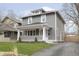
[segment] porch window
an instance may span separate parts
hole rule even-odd
[[[34,29],[32,33],[33,33],[34,36],[35,34],[35,30]]]
[[[8,32],[4,32],[4,37],[10,37],[11,36],[11,32],[9,30]]]
[[[27,35],[27,31],[25,31],[25,35]]]
[[[30,31],[30,36],[32,36],[32,31]]]
[[[25,30],[25,35],[32,36],[39,35],[39,29],[34,30],[26,31]]]
[[[28,37],[30,35],[30,31],[28,31]]]

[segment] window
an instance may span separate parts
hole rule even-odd
[[[49,37],[51,34],[52,28],[49,28],[48,33]]]
[[[41,18],[41,22],[46,22],[46,15],[42,15]]]
[[[4,33],[4,37],[10,37],[11,36],[11,32],[9,31],[5,32]]]
[[[30,36],[32,36],[32,31],[30,31]]]
[[[33,30],[33,35],[35,35],[35,30]]]
[[[32,17],[29,17],[28,20],[28,24],[31,24],[32,22]]]
[[[33,30],[25,31],[25,35],[32,36],[39,35],[39,29],[37,29]]]
[[[28,37],[30,35],[30,31],[28,31]]]
[[[27,35],[27,31],[25,31],[25,35]]]

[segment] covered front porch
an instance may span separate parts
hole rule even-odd
[[[48,32],[49,27],[43,24],[37,24],[35,25],[29,25],[20,27],[21,32],[22,30],[22,35],[20,37],[22,42],[23,41],[35,41],[37,38],[37,41],[47,41],[49,39],[48,35],[49,37]]]

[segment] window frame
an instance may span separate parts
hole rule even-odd
[[[28,17],[28,24],[31,24],[32,22],[32,17]]]
[[[46,15],[41,15],[41,22],[46,22]]]

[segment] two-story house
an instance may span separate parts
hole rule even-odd
[[[26,16],[21,18],[23,19],[22,26],[19,26],[18,28],[22,33],[22,35],[18,34],[18,40],[20,37],[22,41],[35,41],[36,38],[38,42],[39,41],[52,42],[54,42],[63,41],[64,39],[64,25],[65,23],[59,12],[56,10],[46,11],[42,8],[40,9],[39,9],[31,11],[31,14],[30,14]]]

